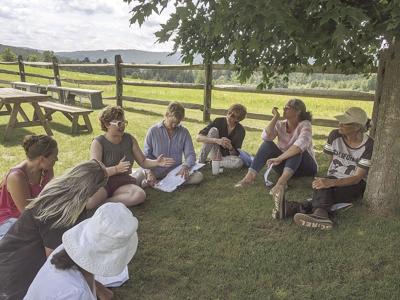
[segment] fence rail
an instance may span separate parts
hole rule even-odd
[[[52,62],[29,62],[23,61],[20,55],[17,62],[0,62],[0,73],[14,75],[19,75],[21,81],[26,81],[26,76],[39,78],[53,80],[57,86],[61,86],[61,81],[75,84],[88,85],[115,85],[116,92],[115,96],[109,97],[104,97],[104,99],[115,99],[117,105],[122,105],[124,101],[166,106],[169,104],[169,100],[153,99],[148,99],[123,95],[123,86],[133,86],[186,89],[200,89],[204,90],[203,104],[182,103],[185,108],[199,110],[203,112],[203,121],[210,121],[210,114],[225,115],[227,111],[223,109],[212,108],[212,90],[221,91],[266,94],[326,98],[345,100],[374,101],[374,94],[365,92],[332,90],[300,89],[277,89],[259,90],[249,86],[215,85],[212,84],[212,76],[213,70],[232,70],[235,66],[223,64],[209,64],[205,65],[199,64],[187,65],[189,64],[175,65],[143,64],[123,63],[120,55],[115,55],[115,64],[109,63],[103,63],[95,64],[91,63],[75,64],[59,64],[55,57]],[[146,69],[169,70],[203,70],[205,73],[205,84],[181,83],[136,82],[123,79],[123,69]],[[115,80],[88,80],[65,78],[60,78],[59,68],[81,68],[115,68]],[[44,67],[53,69],[53,76],[49,76],[38,74],[25,72],[24,66]],[[338,121],[326,119],[314,119],[313,124],[319,126],[336,127]],[[271,120],[273,116],[269,115],[248,112],[247,118],[261,120]],[[1,65],[19,65],[19,72],[9,70],[1,69]],[[0,83],[5,84],[10,83],[8,80],[0,80]]]

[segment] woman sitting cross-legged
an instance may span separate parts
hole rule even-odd
[[[357,107],[351,107],[342,115],[335,116],[339,123],[339,129],[333,130],[329,135],[328,140],[324,148],[324,152],[330,156],[331,160],[326,178],[315,178],[312,184],[314,190],[311,202],[306,201],[302,203],[290,202],[283,199],[280,203],[276,203],[275,210],[282,210],[282,216],[287,217],[294,216],[294,220],[296,224],[307,227],[328,230],[332,228],[334,222],[328,217],[331,211],[332,205],[339,203],[349,203],[348,207],[353,205],[351,203],[362,197],[366,186],[366,180],[371,161],[373,146],[373,139],[365,133],[368,129],[369,125],[369,120],[365,111]]]
[[[263,132],[262,137],[264,141],[261,145],[245,177],[234,186],[241,187],[254,183],[258,172],[263,168],[266,163],[269,165],[274,164],[273,168],[280,176],[276,184],[271,192],[274,196],[283,197],[285,187],[289,179],[293,176],[314,176],[317,172],[317,165],[313,149],[312,136],[311,113],[307,111],[304,102],[299,99],[290,99],[284,107],[283,117],[286,119],[278,122],[280,115],[277,108],[272,109],[273,118]],[[272,141],[277,137],[278,138],[277,145]]]
[[[96,160],[91,160],[78,165],[62,176],[54,178],[47,184],[38,196],[29,203],[25,210],[0,242],[0,299],[4,300],[15,299],[22,299],[32,281],[50,253],[61,244],[62,233],[87,217],[85,208],[88,200],[96,191],[107,183],[108,177],[104,165]],[[99,285],[100,290],[98,294],[100,298],[102,292],[106,295],[112,292]]]
[[[174,159],[168,158],[161,155],[153,159],[146,158],[139,146],[136,139],[130,134],[125,132],[125,128],[128,123],[125,118],[123,109],[118,106],[109,106],[104,109],[99,118],[101,127],[105,134],[97,137],[93,140],[90,149],[90,155],[92,159],[96,159],[102,162],[107,168],[109,180],[106,186],[102,188],[89,200],[87,208],[90,209],[97,207],[105,202],[121,202],[128,206],[132,206],[142,203],[145,199],[146,195],[143,189],[137,185],[135,178],[131,176],[132,166],[135,160],[142,167],[147,169],[157,167],[169,167],[176,163]]]
[[[52,138],[46,135],[28,135],[24,137],[22,145],[25,151],[26,159],[21,162],[13,168],[11,168],[0,185],[0,240],[25,209],[28,204],[28,200],[36,197],[48,182],[53,178],[54,174],[53,168],[56,161],[58,153],[57,142]]]
[[[137,231],[138,221],[122,203],[106,203],[98,208],[92,217],[82,222],[65,232],[62,237],[62,244],[52,253],[38,273],[30,286],[24,299],[28,300],[45,299],[64,300],[77,299],[97,300],[94,275],[107,276],[114,276],[119,275],[135,254],[138,243]]]

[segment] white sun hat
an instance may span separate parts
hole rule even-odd
[[[114,276],[120,274],[132,258],[137,250],[138,240],[137,231],[138,225],[138,221],[124,204],[120,203],[106,203],[98,208],[92,217],[78,224],[64,233],[62,237],[63,246],[70,258],[81,268],[95,275],[108,276]]]

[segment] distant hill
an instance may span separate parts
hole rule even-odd
[[[43,51],[24,47],[17,47],[5,45],[0,44],[0,52],[4,51],[6,48],[10,48],[14,53],[18,55],[22,55],[25,58],[30,55],[33,54],[38,54],[43,53]]]
[[[145,51],[130,49],[116,49],[114,50],[101,50],[83,51],[61,52],[55,52],[57,57],[83,60],[87,56],[91,62],[96,62],[100,58],[102,61],[105,57],[110,63],[114,62],[115,55],[120,54],[124,62],[142,64],[146,63],[153,64],[181,64],[180,56],[179,52],[171,56],[168,56],[169,52],[157,52]],[[9,47],[13,52],[26,58],[29,54],[38,54],[46,50],[40,50],[23,47],[17,47],[0,44],[0,52]],[[194,63],[201,63],[201,57],[196,58]]]
[[[169,52],[157,52],[143,51],[131,49],[126,50],[120,49],[114,50],[103,50],[85,51],[63,52],[56,52],[57,57],[58,56],[82,60],[87,57],[93,62],[97,61],[98,59],[102,59],[106,58],[109,62],[114,62],[115,55],[120,54],[124,62],[131,63],[144,64],[146,63],[151,64],[155,64],[159,63],[164,64],[181,64],[180,54],[178,53],[168,56]],[[196,59],[195,63],[199,63],[202,61],[200,59]]]

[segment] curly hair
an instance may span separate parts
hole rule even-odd
[[[28,135],[24,137],[22,142],[22,146],[28,159],[34,159],[40,156],[48,157],[52,154],[57,147],[57,143],[54,139],[49,136],[45,135]]]
[[[107,131],[107,129],[106,124],[109,123],[114,120],[123,120],[124,118],[124,110],[119,106],[106,106],[102,111],[99,117],[100,124],[103,131]]]

